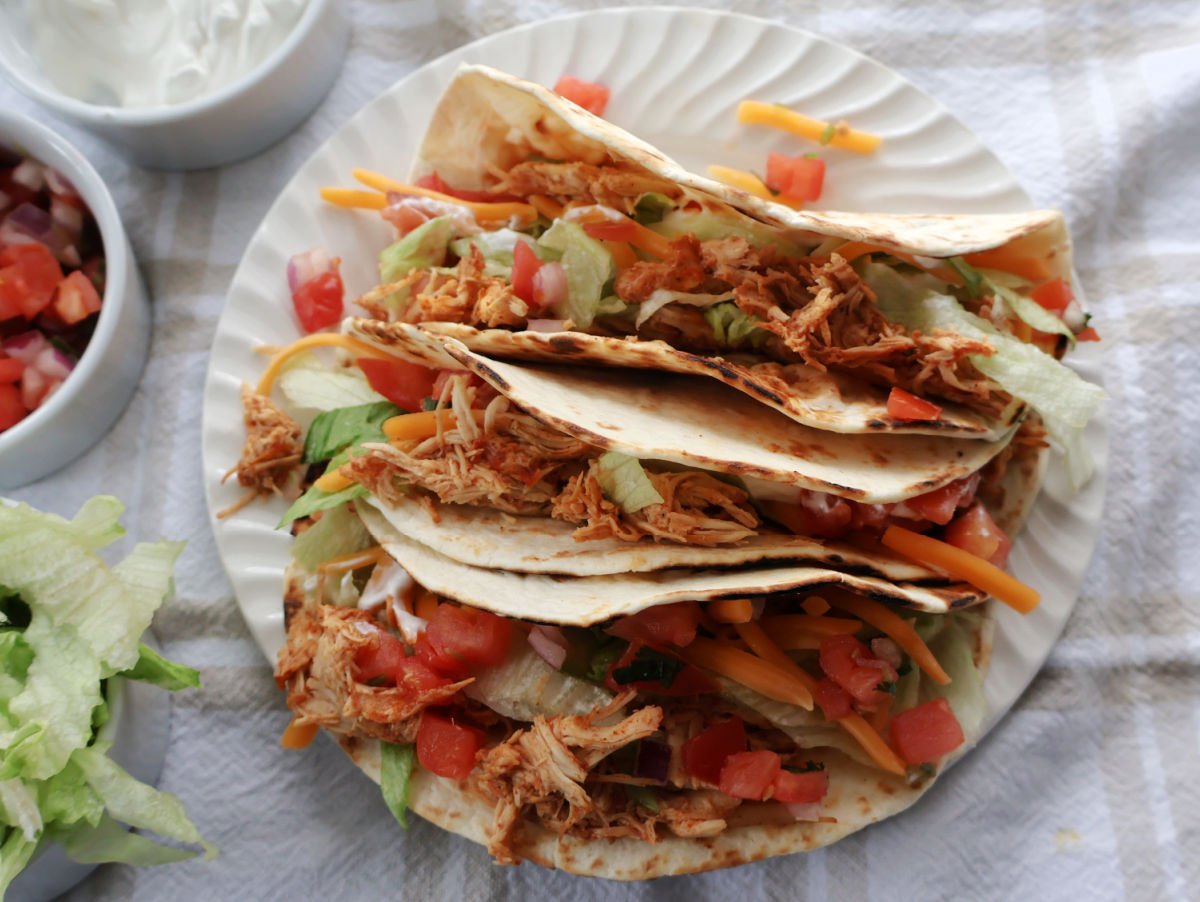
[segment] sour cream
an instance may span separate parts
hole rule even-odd
[[[105,106],[148,107],[180,104],[215,92],[254,70],[282,43],[298,22],[309,0],[25,0],[34,56],[57,90],[83,101]]]

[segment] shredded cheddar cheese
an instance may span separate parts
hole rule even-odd
[[[749,100],[739,103],[737,118],[739,123],[761,125],[776,128],[819,143],[863,154],[874,153],[882,142],[882,137],[850,128],[844,123],[833,123],[808,117],[780,105]]]

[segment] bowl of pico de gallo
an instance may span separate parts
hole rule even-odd
[[[151,317],[145,293],[116,205],[96,170],[68,141],[25,115],[0,110],[0,490],[24,485],[55,471],[87,450],[109,429],[126,406],[139,381],[148,351]]]

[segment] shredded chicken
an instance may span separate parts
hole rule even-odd
[[[556,519],[583,524],[574,534],[579,541],[608,538],[632,542],[648,537],[694,545],[710,546],[734,543],[751,537],[760,520],[750,504],[748,494],[738,487],[697,471],[661,472],[646,471],[649,479],[663,499],[663,503],[649,505],[633,513],[628,513],[604,495],[597,477],[599,463],[593,459],[586,470],[571,477],[554,501],[550,515]]]
[[[484,275],[486,261],[476,245],[472,245],[469,255],[461,258],[453,276],[434,274],[422,284],[417,274],[409,274],[412,282],[405,285],[412,297],[402,317],[407,322],[444,321],[458,322],[490,328],[523,325],[529,313],[528,304],[516,295],[508,281],[502,277]]]
[[[303,451],[302,433],[298,423],[249,385],[242,385],[243,415],[247,436],[239,463],[225,475],[226,479],[236,473],[239,484],[251,490],[242,500],[217,515],[221,518],[231,515],[260,495],[271,493],[282,496],[285,486],[301,466]]]
[[[528,161],[512,167],[494,189],[498,194],[525,197],[532,195],[551,195],[565,200],[590,201],[632,213],[638,198],[648,193],[660,193],[672,198],[680,197],[681,192],[678,186],[657,176],[616,165],[597,166],[580,162],[564,162]]]
[[[471,779],[474,790],[496,806],[488,841],[489,852],[501,863],[516,864],[520,859],[513,847],[513,838],[526,808],[535,807],[541,820],[564,834],[593,809],[593,801],[583,786],[590,770],[611,752],[655,733],[662,719],[662,709],[656,706],[643,707],[613,725],[601,726],[601,722],[628,704],[635,694],[632,689],[614,698],[611,703],[586,715],[537,717],[528,729],[522,730],[481,754]]]
[[[472,681],[468,680],[433,689],[415,691],[410,687],[373,687],[356,681],[354,659],[359,650],[373,642],[379,629],[369,612],[327,605],[302,607],[293,614],[288,625],[287,642],[280,652],[275,673],[276,683],[287,690],[287,701],[298,725],[316,724],[338,734],[375,738],[394,743],[414,741],[420,711],[431,705],[443,703]]]

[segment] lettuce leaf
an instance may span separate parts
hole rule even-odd
[[[394,744],[380,741],[381,759],[381,790],[385,802],[397,821],[406,830],[408,825],[406,815],[411,778],[416,764],[415,746],[411,744]]]
[[[293,503],[285,513],[276,528],[283,528],[298,519],[310,516],[315,512],[335,508],[345,503],[367,495],[368,491],[365,486],[357,483],[334,493],[321,491],[315,487],[311,487]]]
[[[632,514],[651,504],[662,504],[664,500],[654,487],[637,458],[617,452],[607,452],[598,459],[597,479],[605,496],[628,513]]]
[[[759,318],[746,314],[732,302],[726,302],[708,308],[703,315],[712,328],[715,339],[724,347],[736,348],[748,345],[753,348],[760,348],[765,342],[769,333],[756,327],[756,323],[760,322]]]
[[[386,420],[404,412],[390,401],[381,400],[375,402],[327,411],[316,417],[308,429],[305,439],[303,462],[310,465],[332,458],[347,448],[367,442],[387,440],[382,427]]]
[[[1066,336],[1073,345],[1076,340],[1074,334],[1062,319],[1036,302],[1033,298],[1020,293],[1017,288],[1029,286],[1029,282],[1006,273],[990,270],[982,269],[978,271],[991,291],[1003,300],[1010,310],[1022,321],[1038,331]]]
[[[391,283],[412,271],[444,265],[448,246],[454,235],[455,227],[454,221],[448,216],[441,216],[427,221],[381,252],[378,260],[382,283]]]
[[[791,256],[801,256],[803,251],[800,245],[788,239],[778,230],[745,216],[718,213],[708,210],[696,211],[677,209],[665,214],[659,222],[649,225],[651,229],[669,238],[674,238],[690,233],[701,241],[731,237],[741,237],[754,247],[775,246],[781,253]]]
[[[657,288],[649,297],[638,306],[638,311],[635,325],[639,327],[660,309],[668,304],[677,303],[708,310],[724,302],[731,302],[733,293],[718,294],[691,293]]]
[[[373,544],[373,540],[360,518],[350,510],[348,505],[342,504],[327,511],[319,521],[296,538],[292,546],[292,553],[295,560],[309,572],[315,572],[319,565],[331,559],[366,549]]]
[[[980,737],[986,712],[983,691],[983,681],[974,661],[974,651],[971,637],[958,618],[965,615],[948,617],[944,628],[930,645],[930,649],[951,679],[950,684],[940,685],[930,680],[924,681],[926,692],[933,698],[942,697],[946,699],[959,722],[969,744]]]
[[[193,668],[166,659],[150,647],[141,643],[138,660],[133,667],[121,673],[123,677],[152,684],[171,691],[200,687],[200,673]]]
[[[308,410],[325,411],[368,404],[386,400],[371,387],[360,369],[356,367],[332,367],[320,360],[315,355],[303,354],[299,361],[286,368],[279,378],[279,386],[291,407]]]
[[[159,844],[147,837],[130,832],[110,817],[104,815],[96,825],[83,825],[72,828],[52,828],[47,835],[61,844],[69,857],[74,861],[86,864],[119,863],[135,866],[153,866],[180,862],[196,857],[197,852]]]
[[[592,324],[606,285],[616,271],[611,254],[600,242],[588,236],[579,224],[558,219],[538,240],[539,247],[560,252],[568,288],[568,298],[564,309],[554,310],[559,317],[571,319],[577,328],[586,329]]]
[[[485,231],[475,235],[454,240],[450,244],[450,249],[459,257],[468,256],[472,245],[479,249],[485,260],[485,275],[510,278],[513,264],[515,247],[518,242],[526,243],[537,253],[537,244],[530,236],[512,229],[504,228],[492,232]]]
[[[1078,374],[1038,348],[1000,331],[988,321],[965,310],[956,299],[943,293],[943,284],[927,275],[903,275],[882,263],[867,263],[862,268],[863,277],[876,294],[879,308],[887,318],[911,329],[928,333],[936,329],[943,329],[988,342],[996,351],[991,355],[970,355],[972,364],[1013,396],[1026,402],[1041,416],[1050,437],[1063,448],[1072,482],[1077,489],[1088,481],[1092,472],[1091,459],[1082,443],[1082,432],[1107,395],[1101,388],[1085,381]]]

